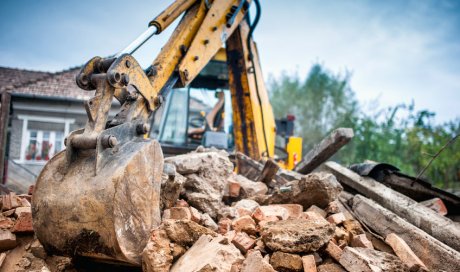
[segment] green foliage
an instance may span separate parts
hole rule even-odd
[[[341,126],[350,126],[354,121],[353,119],[357,112],[357,103],[353,92],[349,86],[348,81],[348,75],[344,76],[338,75],[331,75],[319,65],[314,65],[311,70],[307,78],[303,81],[296,76],[291,76],[284,74],[278,79],[272,79],[269,84],[271,99],[275,115],[280,118],[284,117],[288,114],[293,114],[296,118],[296,132],[304,139],[303,150],[305,152],[309,150],[329,132],[336,127]]]
[[[272,105],[277,119],[293,113],[296,117],[296,133],[303,138],[304,144],[303,150],[304,154],[336,127],[350,127],[354,129],[355,136],[352,142],[335,155],[334,159],[346,165],[371,160],[393,164],[409,175],[417,176],[425,167],[433,157],[439,151],[454,137],[460,134],[460,118],[443,124],[433,124],[434,113],[426,110],[415,111],[413,104],[407,105],[399,105],[385,109],[374,110],[370,113],[361,110],[352,90],[349,85],[349,76],[334,75],[317,64],[313,67],[305,80],[301,80],[298,76],[291,76],[284,74],[279,78],[270,80],[269,87]],[[449,144],[426,170],[423,176],[434,182],[437,186],[447,188],[460,188],[460,182],[460,139]]]

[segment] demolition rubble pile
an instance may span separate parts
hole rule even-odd
[[[339,165],[328,162],[324,172],[314,172],[306,175],[279,169],[271,160],[261,163],[240,154],[232,162],[225,151],[199,149],[193,153],[166,158],[161,187],[161,224],[154,229],[140,257],[143,271],[232,271],[236,272],[307,271],[460,271],[460,256],[455,245],[459,242],[456,229],[449,226],[447,220],[434,222],[424,218],[434,212],[426,207],[425,216],[415,211],[419,218],[418,226],[406,217],[411,217],[416,205],[405,199],[406,208],[397,215],[392,212],[398,203],[385,204],[384,208],[379,203],[387,203],[386,197],[401,200],[379,185],[366,180]],[[38,241],[30,236],[19,247],[14,234],[32,233],[30,206],[30,196],[16,196],[12,194],[3,197],[0,245],[3,251],[11,249],[10,253],[0,253],[0,263],[4,260],[12,269],[7,271],[68,271],[71,266],[70,259],[61,257],[51,262]],[[365,196],[344,192],[341,183],[346,182],[347,186],[358,187],[351,180],[358,180],[365,189],[374,193],[357,191]],[[18,249],[22,250],[15,259],[8,261],[9,255]],[[427,224],[432,228],[431,236],[426,232]],[[443,236],[452,237],[450,242],[442,241]],[[440,233],[439,228],[445,228],[448,232]]]

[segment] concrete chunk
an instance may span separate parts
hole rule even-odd
[[[194,222],[190,220],[167,220],[163,222],[161,227],[165,230],[170,240],[182,246],[190,246],[201,236],[205,234],[212,236],[217,236],[217,234],[213,231]]]
[[[285,203],[298,204],[302,205],[304,209],[306,209],[313,205],[315,205],[321,208],[325,208],[332,201],[336,200],[343,188],[336,179],[334,175],[323,172],[316,172],[304,176],[299,180],[294,180],[287,183],[283,186],[290,189],[289,191],[285,191],[278,188],[276,190],[270,197],[266,198],[262,204],[283,204]]]
[[[312,252],[316,251],[328,242],[334,234],[334,228],[326,220],[320,221],[301,219],[289,219],[280,221],[272,222],[267,223],[263,228],[261,235],[263,241],[267,247],[274,251],[280,251],[290,253],[295,253]]]
[[[244,260],[244,258],[238,249],[234,245],[230,243],[226,237],[219,236],[214,238],[208,235],[204,235],[199,238],[187,252],[179,258],[177,262],[172,267],[170,271],[175,272],[213,271],[218,272],[227,272],[231,270],[233,264],[240,263]]]

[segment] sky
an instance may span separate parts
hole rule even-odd
[[[262,16],[254,35],[258,48],[265,79],[285,73],[305,77],[313,64],[319,63],[335,74],[351,74],[350,85],[362,105],[374,105],[377,100],[380,108],[414,102],[417,110],[428,109],[436,113],[435,121],[439,123],[460,117],[460,1],[454,0],[328,0],[302,0],[296,1],[262,0]],[[169,5],[170,1],[133,1],[69,0],[65,1],[1,0],[0,5],[0,66],[47,71],[58,71],[83,64],[94,56],[108,56],[121,50],[145,30],[149,21]],[[154,38],[134,55],[143,66],[150,64],[174,28],[170,28]]]

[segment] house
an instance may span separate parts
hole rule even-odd
[[[75,77],[81,68],[74,68],[54,73],[0,67],[0,91],[1,95],[0,122],[1,157],[0,161],[3,166],[1,175],[3,184],[15,191],[20,192],[27,190],[28,186],[34,183],[41,169],[54,154],[64,149],[64,138],[69,132],[85,126],[87,118],[83,105],[83,101],[91,97],[93,93],[79,89],[75,82]]]

